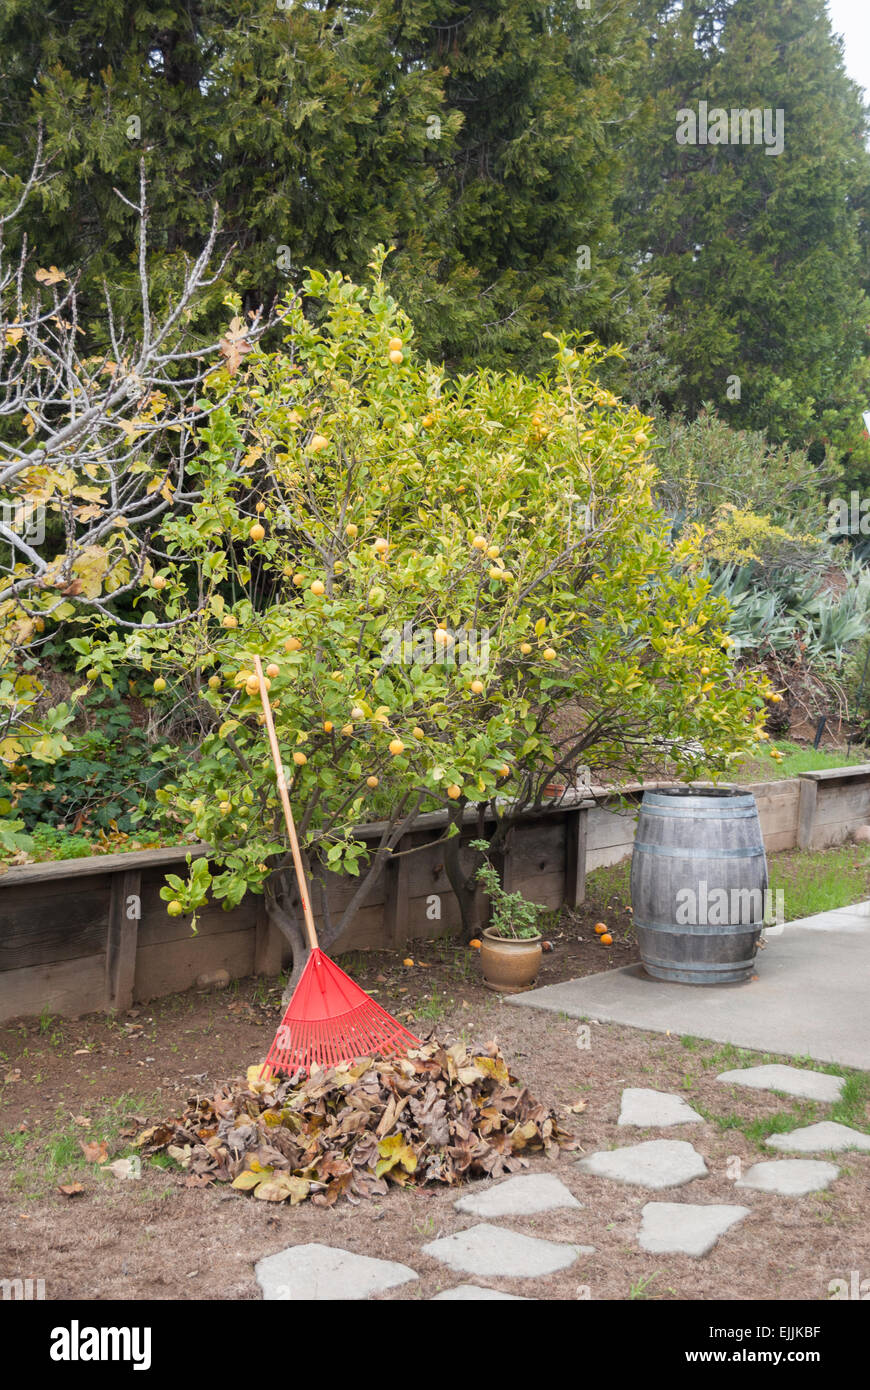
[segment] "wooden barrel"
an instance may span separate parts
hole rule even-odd
[[[706,985],[743,982],[753,973],[757,945],[763,923],[768,876],[766,857],[754,795],[739,789],[696,789],[682,787],[643,793],[630,871],[633,914],[643,968],[653,978],[673,982]]]

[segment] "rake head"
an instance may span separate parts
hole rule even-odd
[[[312,951],[277,1032],[263,1068],[294,1073],[301,1069],[308,1071],[316,1064],[324,1067],[374,1056],[402,1053],[421,1042],[390,1015],[318,948]]]

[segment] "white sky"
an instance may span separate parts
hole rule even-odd
[[[849,74],[865,91],[865,99],[870,101],[870,0],[828,0],[828,8],[834,32],[842,36],[845,42],[844,49],[845,65]]]

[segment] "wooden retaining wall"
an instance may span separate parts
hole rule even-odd
[[[225,969],[232,979],[258,973],[274,975],[289,962],[290,949],[283,935],[268,923],[263,898],[249,895],[230,912],[213,902],[198,915],[196,935],[192,933],[189,916],[169,917],[159,893],[168,871],[185,872],[185,857],[205,854],[205,846],[191,846],[12,867],[0,880],[0,1020],[42,1013],[72,1015],[101,1010],[123,1010],[138,1002],[189,988],[203,975]],[[461,924],[458,903],[449,885],[444,866],[444,814],[421,816],[397,848],[401,850],[332,950],[402,949],[407,941],[457,933]],[[585,852],[581,828],[587,805],[577,797],[572,803],[531,813],[514,827],[503,870],[506,887],[550,908],[582,900]],[[331,874],[326,901],[332,922],[340,915],[359,885],[357,879]],[[359,838],[379,839],[384,827],[375,824],[359,828]],[[323,925],[322,905],[315,891],[312,904],[318,925]],[[476,838],[477,817],[470,811],[466,839]]]
[[[0,877],[0,1021],[47,1012],[64,1015],[129,1008],[132,1003],[190,988],[201,976],[225,969],[231,978],[276,973],[289,961],[289,948],[282,934],[268,924],[263,899],[250,895],[231,912],[211,903],[199,916],[196,936],[187,917],[169,918],[159,892],[169,871],[183,872],[186,856],[206,853],[200,845],[14,867]],[[583,902],[585,872],[622,861],[631,854],[642,787],[634,786],[607,800],[574,797],[526,814],[512,830],[502,869],[505,888],[551,908]],[[454,934],[460,929],[459,907],[446,878],[443,855],[444,813],[421,816],[399,846],[401,851],[332,950],[401,949],[410,941]],[[750,786],[757,799],[765,844],[769,852],[798,847],[812,849],[839,843],[860,825],[870,822],[870,765]],[[331,875],[327,899],[331,921],[339,916],[357,888],[357,880]],[[379,839],[384,827],[372,824],[358,829],[359,838]],[[465,839],[476,837],[476,811],[467,811]],[[322,923],[321,905],[315,892],[314,915]]]

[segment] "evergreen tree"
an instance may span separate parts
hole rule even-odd
[[[199,246],[217,200],[230,259],[225,276],[252,303],[267,298],[308,264],[363,275],[375,243],[394,244],[390,280],[417,321],[421,347],[459,367],[480,361],[535,366],[543,354],[542,331],[559,326],[616,334],[621,309],[614,311],[617,260],[610,211],[617,180],[615,152],[631,0],[617,0],[602,17],[567,0],[483,0],[446,6],[433,0],[364,0],[344,6],[316,0],[56,0],[47,13],[42,0],[8,0],[1,17],[0,155],[6,168],[27,170],[38,120],[42,121],[54,171],[30,237],[44,263],[86,267],[85,289],[95,294],[104,275],[116,286],[133,281],[130,253],[134,215],[115,195],[136,189],[139,156],[145,153],[153,227],[163,231],[154,281],[169,280],[171,257]]]
[[[767,429],[772,438],[802,444],[815,439],[817,458],[829,442],[850,459],[853,477],[869,457],[861,441],[861,411],[870,399],[868,367],[868,192],[867,113],[858,90],[845,74],[840,46],[832,34],[824,0],[686,0],[680,7],[639,0],[635,13],[647,35],[649,58],[642,84],[644,107],[631,136],[630,169],[617,214],[630,253],[650,260],[668,280],[666,352],[680,368],[681,382],[668,401],[694,413],[708,400],[733,424]],[[756,108],[782,112],[782,153],[770,153],[757,143],[677,143],[682,110],[699,115],[704,101],[710,118],[718,107],[730,111]]]

